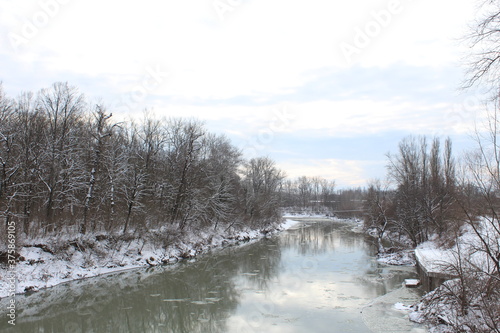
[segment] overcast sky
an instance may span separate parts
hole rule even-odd
[[[301,0],[156,0],[140,1],[48,0],[32,1],[0,0],[0,78],[7,94],[14,97],[23,91],[37,91],[59,81],[67,81],[93,100],[102,98],[116,119],[141,116],[143,108],[151,108],[158,117],[194,117],[204,120],[209,130],[227,135],[249,157],[265,155],[273,158],[290,177],[305,175],[335,179],[339,187],[362,186],[371,178],[385,178],[386,152],[395,152],[399,141],[409,135],[452,136],[457,152],[465,146],[480,96],[476,93],[458,90],[464,73],[463,59],[465,47],[457,40],[464,35],[475,14],[477,1],[471,0]]]

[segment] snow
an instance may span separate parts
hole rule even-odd
[[[406,249],[404,250],[399,250],[395,252],[391,253],[379,253],[378,256],[377,261],[384,264],[388,265],[405,266],[415,266],[416,262],[414,252],[415,251]]]
[[[301,222],[287,218],[283,224],[281,226],[282,230],[287,230],[292,228]]]
[[[481,310],[479,306],[481,302],[479,298],[474,299],[465,312],[461,312],[457,307],[456,299],[445,292],[452,290],[454,292],[459,291],[459,281],[455,279],[444,282],[442,286],[424,296],[420,303],[415,306],[414,312],[410,313],[409,319],[417,323],[425,323],[430,325],[430,333],[448,333],[457,332],[456,328],[460,326],[462,332],[490,332],[490,328],[484,324],[488,321],[487,314]]]
[[[420,284],[420,280],[416,279],[405,279],[405,286],[410,287],[416,287]]]
[[[393,307],[394,309],[400,311],[411,311],[412,307],[410,306],[404,305],[403,303],[399,302],[398,302],[393,305]]]
[[[430,333],[442,333],[455,332],[458,326],[464,332],[489,332],[491,327],[488,321],[493,320],[490,316],[495,306],[494,302],[490,304],[487,298],[483,298],[483,294],[480,292],[484,277],[489,275],[489,268],[492,260],[486,254],[484,245],[470,225],[466,225],[463,229],[455,244],[449,248],[440,248],[434,239],[418,246],[415,253],[420,264],[429,276],[436,276],[450,279],[437,288],[426,295],[417,306],[415,312],[410,313],[410,320],[420,323],[430,324]],[[497,248],[498,235],[489,220],[484,219],[479,221],[476,227],[480,231],[484,241],[493,249]],[[466,281],[455,279],[457,268],[475,275],[464,275],[460,278]],[[460,295],[466,295],[466,299],[461,299]],[[488,306],[493,306],[489,310],[485,311]],[[465,305],[465,310],[461,307]]]
[[[324,214],[316,214],[298,213],[291,213],[285,212],[283,215],[284,218],[324,218],[328,218],[328,216]]]
[[[440,274],[449,275],[453,276],[453,272],[449,269],[454,262],[454,258],[453,253],[449,250],[440,249],[436,248],[417,248],[415,251],[415,255],[419,263],[425,270],[429,274]]]
[[[453,247],[446,249],[439,247],[435,240],[431,240],[421,244],[415,249],[415,255],[422,268],[430,275],[440,275],[452,278],[456,276],[456,269],[459,259],[459,255],[467,259],[467,261],[477,267],[487,267],[489,259],[484,251],[477,251],[484,246],[478,236],[473,232],[469,226],[465,226],[462,235],[458,237],[457,242]],[[496,239],[489,239],[489,234],[492,233],[488,223],[482,223],[481,228],[485,234],[482,236],[490,242],[494,242],[499,241]]]

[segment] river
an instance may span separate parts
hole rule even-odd
[[[406,313],[393,307],[396,302],[413,302],[419,298],[421,291],[417,289],[406,289],[401,286],[404,279],[417,277],[414,268],[382,266],[374,259],[375,247],[365,235],[354,231],[355,225],[341,221],[318,219],[302,219],[298,225],[277,235],[249,244],[218,250],[178,264],[146,269],[136,269],[94,278],[75,281],[27,295],[17,295],[17,325],[11,328],[4,319],[0,324],[1,332],[204,332],[426,332],[423,328],[409,322]]]

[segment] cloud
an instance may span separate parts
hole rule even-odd
[[[282,94],[291,92],[303,82],[305,73],[316,69],[345,67],[343,59],[338,59],[338,43],[353,34],[356,27],[362,28],[373,19],[371,12],[384,10],[389,1],[367,1],[363,3],[339,3],[321,0],[307,2],[295,1],[251,1],[243,3],[227,14],[227,20],[221,22],[210,2],[203,1],[187,4],[181,2],[157,0],[139,4],[131,1],[81,2],[71,1],[58,9],[19,52],[10,54],[23,63],[30,63],[36,58],[43,69],[94,77],[136,75],[140,78],[146,66],[159,66],[173,71],[172,83],[158,93],[190,98],[226,99],[239,95]],[[441,42],[467,17],[470,1],[454,2],[418,4],[401,0],[401,17],[395,17],[389,26],[378,35],[363,52],[362,67],[387,66],[400,63],[423,66],[443,65],[450,62],[451,48]],[[22,33],[24,20],[32,21],[35,14],[45,12],[39,4],[21,6],[10,6],[3,32]],[[454,9],[454,17],[447,17],[444,25],[437,19],[448,14],[451,4]],[[422,24],[422,17],[426,17],[426,24]]]
[[[459,36],[474,13],[474,0],[451,1],[365,0],[355,2],[279,0],[274,1],[254,0],[230,2],[232,8],[221,17],[210,1],[173,1],[153,0],[141,3],[134,1],[52,1],[60,5],[49,10],[40,2],[0,1],[0,43],[1,79],[7,92],[14,96],[23,90],[36,91],[58,81],[66,81],[78,87],[91,98],[102,97],[116,117],[140,117],[144,108],[153,108],[158,116],[195,117],[205,121],[210,130],[227,134],[240,147],[277,159],[294,174],[325,174],[347,184],[358,184],[369,176],[367,161],[383,160],[382,148],[388,150],[405,134],[462,134],[470,130],[471,116],[480,106],[471,106],[454,91],[462,74],[457,64],[463,49],[452,39]],[[379,31],[371,34],[366,46],[360,47],[350,64],[339,45],[354,42],[358,31],[365,33],[372,24],[380,25]],[[161,83],[145,89],[150,67],[169,74]],[[380,24],[380,16],[392,3],[399,3],[401,9]],[[13,32],[28,40],[17,48],[11,46]],[[280,122],[279,112],[286,104],[293,116]],[[36,31],[26,37],[26,24],[35,24]],[[352,147],[351,151],[332,146]],[[304,156],[305,163],[296,156]]]
[[[277,163],[278,167],[286,171],[287,177],[294,178],[306,175],[312,177],[316,176],[328,179],[335,180],[338,188],[365,186],[368,180],[375,178],[379,175],[381,170],[385,165],[385,161],[365,161],[337,159],[323,159],[309,160],[301,159],[299,160],[292,160]]]

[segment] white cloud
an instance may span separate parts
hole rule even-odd
[[[407,0],[379,1],[369,9],[359,10],[362,19],[346,24],[347,32],[338,36],[337,43],[345,42],[356,47],[359,51],[350,58],[352,62],[367,67],[384,67],[399,63],[415,66],[441,66],[458,63],[461,55],[458,51],[458,39],[462,37],[466,31],[467,23],[471,21],[475,14],[474,6],[475,2],[471,0],[458,1],[444,0],[439,2],[428,0],[415,1]],[[399,4],[397,12],[392,15],[389,9],[391,3]],[[339,53],[338,62],[346,64],[345,58]]]
[[[60,6],[48,10],[37,1],[0,0],[0,56],[5,64],[0,73],[6,87],[12,84],[23,89],[48,80],[70,81],[110,103],[124,97],[129,98],[142,84],[148,67],[170,72],[166,79],[129,108],[130,113],[140,112],[145,106],[154,107],[158,116],[199,117],[219,130],[237,138],[257,137],[266,131],[304,136],[352,137],[360,134],[383,135],[387,130],[421,134],[462,133],[470,129],[470,121],[463,113],[454,96],[445,96],[437,101],[421,100],[422,92],[413,92],[419,85],[410,79],[399,84],[408,90],[408,96],[398,100],[397,92],[385,91],[385,96],[376,96],[371,86],[363,86],[369,93],[360,92],[356,77],[331,88],[326,80],[324,90],[337,89],[342,91],[315,95],[312,91],[306,103],[297,97],[308,83],[315,82],[326,72],[352,71],[354,75],[364,68],[381,68],[414,71],[415,65],[431,74],[433,69],[453,66],[457,63],[461,50],[453,39],[460,36],[467,22],[474,14],[474,0],[418,0],[373,0],[349,1],[313,0],[309,1],[289,0],[248,0],[234,3],[234,10],[226,13],[222,22],[211,1],[152,0],[144,2],[130,1],[72,1],[52,0]],[[360,184],[366,177],[362,170],[367,166],[354,161],[337,159],[307,164],[284,162],[289,173],[312,174],[324,173],[349,184]],[[400,3],[401,10],[391,16],[390,22],[370,39],[369,45],[360,49],[350,66],[339,48],[341,42],[352,43],[358,28],[363,30],[375,20],[373,14],[389,9],[390,3]],[[276,112],[288,98],[299,101],[289,103],[296,117],[276,126]],[[28,40],[16,50],[11,47],[9,38],[14,33]],[[384,78],[382,72],[367,77],[376,87]],[[25,35],[26,24],[37,24],[37,29],[28,39]],[[48,18],[47,22],[34,22],[45,13]],[[25,82],[20,82],[20,71]]]
[[[384,168],[385,163],[382,156],[382,161],[368,161],[348,160],[334,159],[312,160],[295,160],[284,162],[278,162],[278,167],[286,171],[287,177],[294,178],[306,175],[311,177],[316,176],[328,179],[335,180],[337,187],[341,188],[346,187],[350,187],[365,186],[368,180],[377,177]]]
[[[371,134],[375,135],[394,130],[429,135],[438,135],[448,132],[464,133],[470,130],[469,122],[455,112],[460,106],[449,103],[423,104],[405,101],[381,101],[365,99],[335,101],[323,100],[301,103],[290,103],[258,106],[226,105],[199,106],[180,104],[162,104],[159,99],[155,105],[156,115],[161,116],[194,117],[210,121],[233,122],[239,127],[240,131],[249,135],[257,135],[262,132],[270,132],[277,134],[285,132],[299,135],[341,137],[348,137]]]
[[[130,1],[70,1],[59,8],[29,41],[14,57],[24,63],[30,63],[36,55],[40,64],[51,71],[69,72],[90,76],[112,75],[121,76],[127,74],[141,76],[144,66],[158,66],[176,71],[171,85],[160,91],[164,94],[203,98],[228,98],[232,96],[265,93],[275,94],[285,92],[302,84],[305,73],[321,67],[345,67],[345,61],[339,52],[339,42],[352,40],[356,27],[363,29],[374,19],[371,13],[386,9],[391,1],[337,2],[323,0],[307,1],[257,1],[241,2],[221,23],[210,1],[181,2],[156,0],[142,3]],[[444,42],[470,15],[470,0],[457,2],[445,1],[440,2],[400,0],[401,13],[394,16],[391,20],[360,54],[361,64],[365,66],[387,66],[396,62],[422,65],[442,65],[451,61],[452,48]],[[45,11],[36,1],[22,7],[12,5],[11,1],[3,1],[10,5],[4,31],[22,33],[23,20],[33,21],[33,16]],[[454,15],[449,16],[451,5]]]

